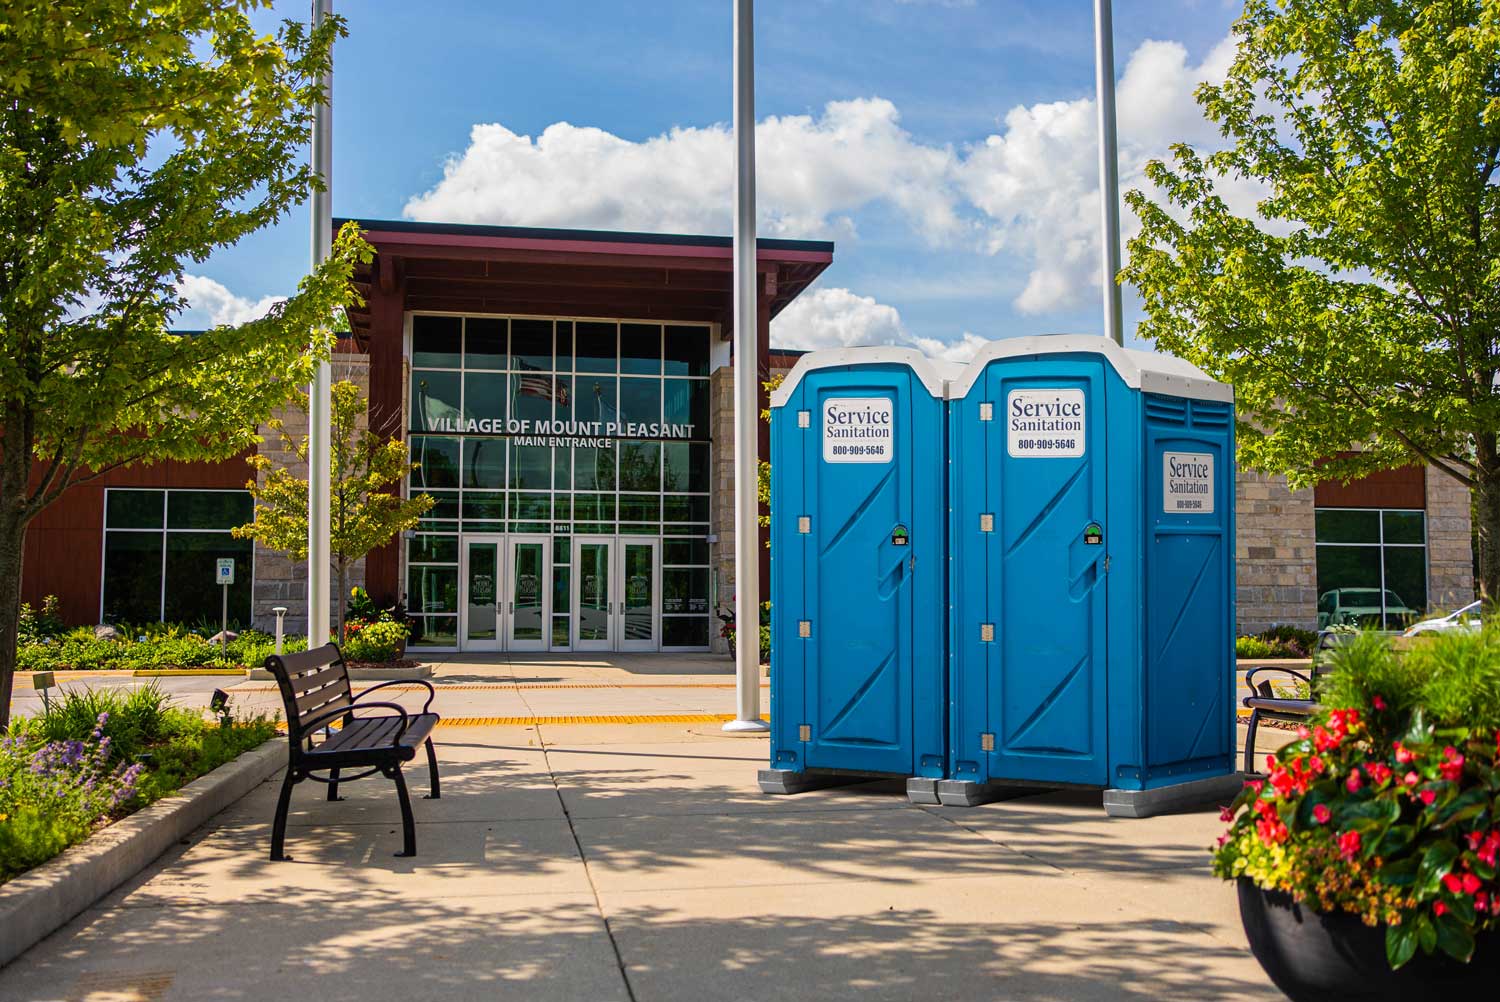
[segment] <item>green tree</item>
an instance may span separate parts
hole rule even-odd
[[[339,236],[330,261],[300,283],[297,294],[259,321],[187,337],[167,333],[167,323],[185,306],[178,289],[183,267],[273,222],[310,193],[315,179],[301,161],[334,38],[344,32],[341,20],[313,29],[287,22],[272,37],[254,31],[248,16],[263,0],[11,0],[0,18],[0,728],[8,719],[16,651],[24,538],[29,522],[68,487],[123,465],[144,461],[226,459],[255,443],[257,426],[282,404],[330,348],[329,321],[349,297],[353,262],[369,252],[352,228]]]
[[[1500,243],[1496,215],[1500,153],[1500,0],[1250,0],[1235,27],[1237,53],[1223,85],[1201,85],[1196,99],[1225,137],[1225,148],[1206,154],[1178,144],[1169,163],[1152,162],[1146,174],[1165,198],[1161,205],[1139,190],[1126,198],[1143,223],[1120,278],[1139,287],[1147,315],[1138,332],[1235,386],[1241,420],[1239,460],[1250,467],[1286,474],[1295,487],[1423,462],[1475,490],[1484,594],[1500,598],[1500,398],[1496,392],[1500,327]],[[1260,190],[1257,211],[1237,212],[1226,198],[1227,182]]]
[[[420,465],[408,461],[406,444],[397,440],[385,440],[357,425],[367,407],[355,383],[341,380],[332,385],[330,503],[330,554],[338,582],[337,634],[342,644],[349,591],[348,574],[355,562],[415,524],[435,501],[425,493],[406,500],[389,490]],[[252,538],[264,546],[304,561],[308,554],[308,483],[266,456],[257,454],[247,460],[265,479],[246,484],[256,501],[255,521],[232,530],[237,538]],[[286,434],[279,419],[268,423],[280,436],[283,449],[307,464],[308,438],[294,439]]]

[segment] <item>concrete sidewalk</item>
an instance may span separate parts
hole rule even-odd
[[[328,805],[314,783],[297,788],[287,845],[295,861],[274,865],[265,858],[277,784],[268,782],[140,876],[0,973],[0,998],[13,1002],[39,1000],[390,999],[658,1000],[860,998],[885,999],[1210,1000],[1279,998],[1245,948],[1232,888],[1209,875],[1207,848],[1222,828],[1213,810],[1133,822],[1105,818],[1097,794],[1050,794],[966,810],[912,807],[892,782],[778,798],[758,794],[754,774],[767,755],[765,738],[730,738],[711,727],[636,727],[446,728],[439,733],[445,797],[416,803],[419,857],[399,860],[399,817],[390,783],[375,778],[344,787],[348,802]],[[425,770],[412,768],[414,794],[425,792]]]

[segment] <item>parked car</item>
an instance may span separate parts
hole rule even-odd
[[[1481,627],[1482,615],[1481,602],[1477,601],[1444,616],[1427,619],[1414,624],[1404,631],[1403,636],[1411,636],[1444,632],[1477,630]]]
[[[1419,610],[1407,606],[1397,594],[1387,588],[1384,592],[1384,604],[1381,600],[1382,592],[1377,588],[1341,588],[1323,592],[1318,601],[1318,626],[1320,630],[1331,626],[1346,624],[1379,630],[1385,628],[1385,622],[1393,620],[1397,623],[1413,620],[1420,615]]]

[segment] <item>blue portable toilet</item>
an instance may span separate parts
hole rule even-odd
[[[949,778],[936,785],[942,803],[975,804],[1017,787],[1079,785],[1102,788],[1110,815],[1141,816],[1235,791],[1233,389],[1178,358],[1122,348],[1104,337],[1059,335],[1008,339],[987,344],[950,387],[950,705]]]
[[[914,796],[936,803],[933,782],[946,774],[946,750],[945,386],[962,367],[931,360],[914,350],[878,346],[813,352],[801,358],[771,398],[771,744],[769,768],[759,774],[766,793],[788,793],[872,775],[909,777]]]

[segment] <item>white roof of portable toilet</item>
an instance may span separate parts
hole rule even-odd
[[[1057,334],[1010,338],[990,342],[978,351],[961,376],[953,379],[949,395],[952,400],[966,396],[990,360],[1002,358],[1070,353],[1093,353],[1103,355],[1127,386],[1147,392],[1214,401],[1232,402],[1234,398],[1232,386],[1214,380],[1194,365],[1177,357],[1153,352],[1122,348],[1106,336]]]
[[[906,365],[914,371],[930,394],[940,399],[945,399],[945,384],[960,377],[964,367],[958,363],[934,360],[914,349],[890,346],[873,346],[818,350],[802,356],[770,397],[770,406],[775,407],[784,405],[797,385],[806,374],[814,370],[852,365],[869,365],[886,363]]]

